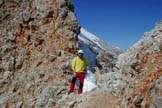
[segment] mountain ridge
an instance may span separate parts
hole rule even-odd
[[[86,44],[91,46],[93,49],[99,53],[100,52],[107,52],[117,56],[118,55],[123,52],[119,47],[115,47],[109,44],[97,36],[89,32],[84,28],[82,27],[80,30],[79,38],[81,42],[82,41]]]

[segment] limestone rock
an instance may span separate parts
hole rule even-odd
[[[75,45],[78,41],[72,39],[78,35],[75,30],[79,31],[79,25],[75,16],[69,9],[69,4],[72,1],[62,0],[0,0],[0,10],[2,10],[0,13],[0,32],[1,36],[0,41],[0,95],[0,107],[25,107],[34,107],[38,106],[43,107],[43,106],[50,107],[57,107],[56,103],[62,95],[66,90],[64,92],[56,91],[60,88],[64,87],[64,82],[66,82],[66,79],[61,80],[63,79],[59,73],[59,67],[62,63],[67,62],[74,56],[74,53],[77,48]],[[65,53],[60,55],[60,51],[62,51]],[[10,95],[9,91],[13,91]],[[54,89],[56,86],[56,90]],[[60,94],[57,96],[56,94]]]
[[[157,97],[155,101],[155,105],[157,108],[161,108],[162,106],[162,97]]]
[[[76,101],[72,101],[69,103],[69,107],[72,108],[73,108],[76,103]]]

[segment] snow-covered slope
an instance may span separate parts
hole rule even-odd
[[[95,35],[89,32],[83,28],[81,28],[79,36],[79,47],[84,50],[85,54],[85,56],[88,60],[90,65],[91,70],[93,71],[93,67],[95,67],[95,61],[98,54],[100,55],[101,54],[107,53],[113,56],[114,59],[117,58],[118,55],[122,53],[122,50],[120,48],[114,47],[108,44],[104,41]]]
[[[86,29],[82,28],[81,28],[79,36],[79,40],[83,42],[85,44],[89,46],[94,52],[98,53],[103,52],[107,52],[111,54],[117,56],[115,55],[119,55],[122,51],[120,48],[116,47],[114,47],[110,45],[95,35],[87,31]]]

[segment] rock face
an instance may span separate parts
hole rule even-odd
[[[60,89],[59,84],[64,85],[63,79],[59,70],[61,64],[67,61],[72,57],[74,53],[77,48],[77,36],[79,32],[78,22],[74,14],[74,8],[70,0],[0,0],[0,107],[17,107],[15,108],[24,107],[43,107],[51,107],[56,106],[56,100],[57,93]]]
[[[122,98],[122,107],[127,108],[161,108],[161,102],[160,104],[161,98],[161,86],[162,66],[161,68],[162,60],[162,22],[160,22],[150,32],[146,32],[141,40],[140,40],[135,44],[126,52],[120,55],[119,54],[118,60],[116,66],[119,68],[114,71],[116,72],[111,74],[111,76],[113,76],[118,76],[113,79],[111,77],[111,81],[113,82],[117,81],[121,82],[118,85],[114,87],[115,83],[110,83],[109,86],[112,90],[117,88],[117,91],[112,91],[118,96]]]

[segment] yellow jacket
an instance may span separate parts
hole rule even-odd
[[[81,58],[77,56],[78,57],[75,57],[72,61],[72,68],[73,72],[85,72],[86,69],[88,65],[88,60],[87,62],[86,58],[81,59]]]

